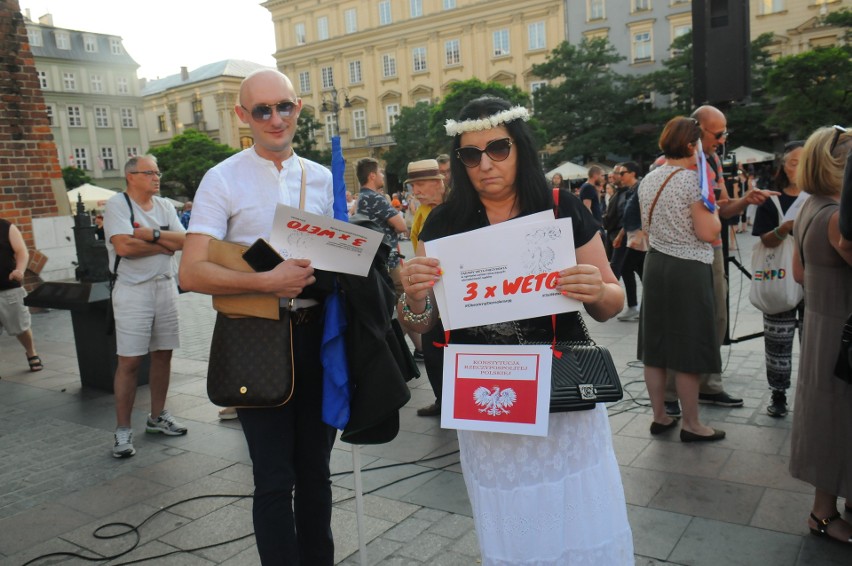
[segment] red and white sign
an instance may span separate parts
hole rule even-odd
[[[552,353],[549,346],[525,346],[451,345],[445,349],[443,383],[441,427],[449,428],[541,436],[547,436],[548,423]]]

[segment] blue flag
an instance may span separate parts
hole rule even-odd
[[[696,151],[698,156],[697,168],[698,166],[699,184],[702,201],[707,209],[711,212],[715,212],[716,208],[710,197],[710,185],[707,172],[708,166],[707,160],[702,145],[701,141],[699,138]]]
[[[335,282],[334,291],[325,299],[323,336],[321,350],[321,357],[323,368],[323,389],[322,416],[323,422],[340,430],[344,429],[349,420],[351,391],[350,387],[344,335],[347,324],[343,302]],[[348,213],[344,175],[345,165],[339,136],[333,136],[332,141],[332,168],[334,199],[333,207],[335,220],[348,221]]]

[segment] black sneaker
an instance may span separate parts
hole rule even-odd
[[[711,404],[728,407],[739,407],[743,406],[743,399],[733,397],[724,391],[716,394],[709,394],[699,393],[699,403],[706,404]]]
[[[414,360],[418,361],[422,361],[424,360],[424,356],[421,350],[417,350],[415,349],[413,353],[413,356]]]
[[[681,416],[681,409],[678,401],[674,401],[670,402],[665,402],[665,411],[668,416],[676,417]]]
[[[767,408],[767,414],[773,417],[780,418],[786,416],[787,412],[787,403],[785,391],[779,390],[772,390],[772,399],[771,403]]]

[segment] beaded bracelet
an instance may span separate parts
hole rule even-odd
[[[406,301],[406,295],[404,292],[400,297],[399,301],[402,306],[403,319],[407,322],[414,324],[422,324],[429,320],[432,314],[432,307],[431,302],[428,296],[426,297],[425,308],[423,312],[419,313],[415,313],[411,311]]]
[[[787,238],[787,234],[783,235],[779,232],[777,227],[773,229],[773,233],[778,239],[783,241]]]

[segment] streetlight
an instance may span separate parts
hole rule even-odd
[[[321,112],[332,112],[335,129],[334,135],[339,136],[340,131],[339,126],[339,113],[341,108],[351,108],[352,106],[346,88],[339,91],[334,86],[330,92],[329,91],[330,98],[326,98],[326,94],[323,94],[321,108],[320,107]],[[338,102],[338,98],[339,94],[343,94],[344,98],[344,103],[342,107]]]

